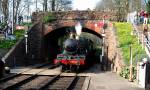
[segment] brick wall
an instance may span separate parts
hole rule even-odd
[[[7,66],[11,67],[20,66],[33,65],[37,63],[40,63],[44,61],[43,59],[42,44],[42,23],[35,23],[37,24],[33,25],[28,32],[28,52],[26,55],[25,50],[25,40],[24,36],[20,41],[18,41],[16,45],[11,49],[10,50],[3,58],[5,59],[6,63]]]
[[[119,73],[120,72],[122,67],[124,66],[123,59],[123,58],[121,54],[121,50],[120,52],[119,48],[117,48],[118,44],[118,42],[116,38],[115,31],[115,29],[113,28],[109,30],[106,30],[106,43],[108,46],[108,58],[112,63],[112,70],[115,72]]]

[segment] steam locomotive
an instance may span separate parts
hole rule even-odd
[[[76,37],[76,35],[75,34],[71,34],[71,37],[65,40],[64,42],[63,49],[62,53],[58,54],[56,59],[54,60],[54,64],[58,64],[62,65],[62,71],[68,70],[73,71],[78,71],[82,68],[84,68],[88,66],[90,63],[91,65],[91,60],[90,60],[93,56],[94,53],[92,52],[93,50],[93,44],[91,43],[94,43],[90,40],[84,37]]]

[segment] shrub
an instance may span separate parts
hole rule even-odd
[[[7,40],[3,39],[5,40],[0,40],[0,48],[6,49],[10,49],[14,44],[15,46],[15,44],[20,38],[21,37],[23,36],[25,31],[23,30],[15,30],[14,35],[15,33],[16,39],[17,40]]]
[[[129,79],[130,71],[130,67],[125,66],[127,67],[123,67],[120,73],[120,76],[126,79]],[[133,80],[137,79],[136,78],[136,72],[137,74],[136,69],[134,66],[132,70],[133,70]]]
[[[47,13],[49,14],[43,17],[43,21],[46,25],[46,23],[51,23],[51,22],[56,20],[56,18],[54,14],[52,13]]]

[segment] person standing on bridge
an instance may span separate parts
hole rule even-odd
[[[143,8],[140,12],[140,23],[143,23],[144,19],[144,12]]]
[[[149,12],[145,11],[143,17],[144,15],[144,24],[148,24],[148,13]]]

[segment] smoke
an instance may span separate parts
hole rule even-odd
[[[81,36],[80,35],[82,32],[82,27],[79,21],[75,26],[75,28],[77,36]]]

